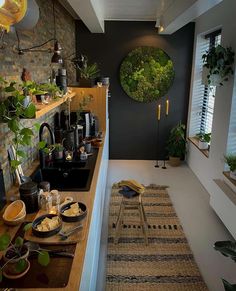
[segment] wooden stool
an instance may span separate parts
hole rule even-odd
[[[119,212],[118,217],[116,223],[116,227],[115,234],[114,243],[117,244],[120,236],[120,232],[123,225],[123,219],[124,211],[127,210],[135,209],[138,210],[140,219],[140,223],[143,232],[146,245],[148,245],[147,228],[147,221],[142,202],[141,194],[138,194],[140,195],[131,198],[127,198],[123,196],[121,203]]]

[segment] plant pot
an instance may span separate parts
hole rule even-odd
[[[230,171],[230,178],[233,178],[231,179],[236,180],[236,170],[234,171]]]
[[[207,150],[209,146],[209,144],[207,142],[199,140],[198,144],[198,148],[202,150]]]
[[[3,256],[3,258],[4,262],[10,261],[9,262],[9,264],[13,264],[18,262],[19,260],[23,259],[27,259],[29,255],[29,250],[27,246],[25,245],[23,245],[21,251],[21,256],[19,256],[15,258],[13,258],[17,255],[16,254],[13,247],[11,246],[7,249]]]
[[[95,80],[96,79],[91,78],[93,79],[89,79],[81,78],[79,80],[79,87],[89,88],[94,87],[96,83]]]
[[[175,167],[180,166],[181,162],[180,157],[171,157],[170,155],[169,160],[169,164],[173,167]]]
[[[6,265],[3,269],[3,273],[4,277],[8,278],[9,279],[18,279],[22,277],[29,271],[30,267],[30,262],[26,259],[25,258],[26,265],[23,271],[19,273],[20,272],[16,272],[16,263],[10,263]]]
[[[61,159],[63,159],[63,150],[59,151],[55,150],[54,153],[54,157],[56,160]]]

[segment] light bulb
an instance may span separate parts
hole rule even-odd
[[[0,0],[0,9],[3,5],[4,7],[5,1],[6,0]]]

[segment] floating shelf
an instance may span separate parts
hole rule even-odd
[[[48,104],[36,104],[36,113],[35,118],[37,119],[41,117],[50,111],[56,108],[62,104],[67,101],[68,98],[72,98],[77,94],[74,92],[70,93],[68,93],[61,98],[57,100],[53,101],[52,101]]]

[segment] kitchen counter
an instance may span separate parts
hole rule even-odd
[[[103,144],[99,149],[97,159],[91,184],[90,191],[86,192],[60,192],[63,199],[67,196],[72,196],[75,201],[80,201],[86,204],[88,211],[86,228],[84,230],[84,240],[77,243],[76,245],[75,254],[72,265],[68,283],[65,288],[53,288],[37,289],[38,290],[69,290],[67,291],[79,290],[82,275],[85,256],[88,239],[89,231],[93,209],[94,207],[95,196],[99,175],[100,170],[101,172],[101,164],[103,155],[104,147],[106,140],[104,140]],[[2,219],[0,223],[1,229],[0,233],[5,233],[3,232],[8,231],[13,238],[17,231],[18,227],[8,227],[4,225]],[[26,216],[26,221],[32,220],[36,214],[31,214]],[[15,290],[35,290],[36,286],[33,288],[18,288]]]

